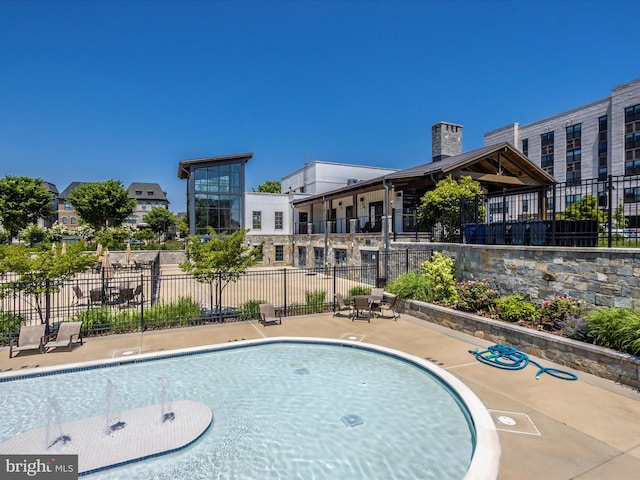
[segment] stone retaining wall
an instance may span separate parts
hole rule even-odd
[[[418,301],[398,301],[399,311],[424,320],[492,342],[513,347],[527,354],[532,355],[581,371],[640,389],[640,357],[622,353],[612,350],[503,322]]]

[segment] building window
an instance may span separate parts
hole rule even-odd
[[[608,116],[605,115],[599,118],[598,123],[598,180],[605,180],[608,175]]]
[[[334,252],[334,257],[335,261],[334,263],[336,267],[347,266],[347,250],[345,249],[335,249]]]
[[[277,230],[283,230],[283,212],[279,211],[275,211],[275,223],[274,228]]]
[[[63,216],[62,218],[62,222],[65,226],[68,222],[68,218],[65,216]]]
[[[149,196],[153,196],[154,195],[154,191],[147,191],[147,195]]]
[[[76,223],[76,217],[70,217],[70,223],[71,225],[75,225]]]
[[[566,203],[566,208],[568,208],[573,204],[581,201],[582,195],[578,194],[575,194],[571,195],[567,195],[565,199]]]
[[[136,190],[135,193],[137,195],[142,195],[142,191],[140,190]]]
[[[64,205],[64,209],[65,211],[69,211],[73,210],[73,207],[71,203],[67,202],[65,202]]]
[[[529,148],[528,139],[523,139],[522,142],[522,153],[526,156],[528,156],[528,150]]]
[[[635,203],[640,202],[640,187],[633,187],[631,188],[625,188],[624,191],[624,203]]]
[[[638,174],[638,169],[637,165],[640,160],[640,104],[625,108],[625,136],[624,140],[625,158],[625,175],[634,175]]]
[[[282,245],[275,245],[275,260],[276,262],[280,262],[284,261],[284,246]]]
[[[261,211],[253,211],[252,216],[252,228],[258,230],[262,229],[261,228]]]
[[[554,169],[554,132],[548,132],[541,135],[541,167],[544,171],[550,175],[553,175]]]
[[[566,182],[579,182],[581,179],[581,124],[578,124],[566,127]]]
[[[522,202],[522,213],[528,213],[529,207],[529,200],[527,199],[523,199]]]

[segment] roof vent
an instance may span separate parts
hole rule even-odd
[[[351,185],[357,183],[358,183],[359,180],[356,178],[351,178],[347,179],[347,185]]]

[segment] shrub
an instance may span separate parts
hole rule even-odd
[[[566,337],[588,343],[593,343],[593,338],[589,332],[589,326],[587,322],[581,318],[570,316],[557,324],[560,334]]]
[[[11,339],[18,337],[21,326],[23,323],[23,318],[19,315],[9,312],[4,312],[0,311],[0,345],[8,345]]]
[[[91,308],[87,310],[79,312],[75,317],[74,320],[83,322],[83,329],[91,333],[108,333],[111,327],[110,308],[106,306],[96,308]]]
[[[350,288],[345,299],[346,302],[349,302],[353,296],[360,295],[370,295],[371,291],[371,287],[359,286],[355,286],[351,288]]]
[[[511,295],[498,300],[496,304],[496,312],[499,318],[505,321],[512,322],[522,322],[533,323],[536,315],[536,309],[534,305],[527,301],[520,295]]]
[[[400,276],[386,286],[386,290],[396,295],[400,298],[409,299],[426,302],[433,302],[434,296],[431,279],[423,274],[416,272],[408,272]]]
[[[455,305],[457,297],[455,275],[455,264],[453,259],[444,256],[436,252],[434,253],[431,261],[427,261],[423,263],[422,268],[423,273],[430,279],[433,291],[433,301],[447,305]]]
[[[309,313],[320,313],[324,311],[324,307],[326,295],[326,292],[323,290],[318,290],[314,291],[305,291],[305,296],[306,304],[309,308]]]
[[[640,313],[629,308],[609,307],[600,307],[591,311],[586,315],[585,319],[588,325],[588,330],[595,343],[600,346],[614,349],[618,351],[635,355],[640,354]]]
[[[242,320],[248,320],[252,319],[259,318],[260,314],[260,304],[269,303],[263,300],[249,300],[240,306],[239,313],[239,318]]]
[[[574,299],[569,296],[564,296],[556,294],[553,299],[543,302],[537,313],[537,323],[546,329],[555,330],[559,329],[561,324],[570,317],[579,317],[584,309],[584,301]]]
[[[499,297],[497,290],[491,289],[486,278],[480,281],[461,281],[456,284],[457,298],[456,309],[468,312],[484,312],[493,313],[497,301]]]

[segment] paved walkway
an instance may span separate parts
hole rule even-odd
[[[565,381],[546,376],[535,379],[537,369],[531,366],[519,371],[505,371],[479,363],[468,353],[469,349],[487,347],[490,343],[404,315],[396,322],[390,319],[376,318],[370,323],[360,321],[352,322],[345,316],[333,317],[330,313],[308,316],[285,318],[281,325],[263,326],[255,322],[215,325],[92,338],[70,352],[52,352],[45,354],[21,353],[12,359],[8,359],[8,348],[0,348],[0,372],[13,371],[42,366],[56,365],[149,352],[267,337],[287,336],[341,338],[355,336],[364,342],[386,346],[430,360],[460,378],[484,403],[489,410],[499,430],[502,452],[500,479],[509,480],[535,479],[622,480],[640,478],[640,392],[578,371],[579,381]],[[516,420],[516,425],[508,425],[499,421],[500,416]],[[545,366],[555,366],[546,360],[532,358]]]

